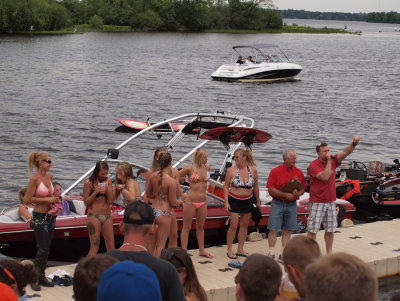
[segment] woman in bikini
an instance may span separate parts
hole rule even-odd
[[[154,155],[152,164],[152,168],[144,175],[146,178],[146,188],[148,184],[148,179],[151,174],[160,170],[159,157],[162,154],[168,153],[168,148],[164,146],[156,148]],[[173,247],[178,245],[178,227],[175,213],[173,208],[171,214],[171,220],[170,231],[168,241],[168,248]],[[170,168],[169,175],[173,177],[177,182],[179,184],[179,171],[171,166]],[[182,194],[182,189],[178,184],[177,189],[177,198],[179,199]],[[149,198],[144,194],[145,201],[151,204],[153,201],[153,199]]]
[[[179,175],[182,177],[188,177],[190,188],[183,207],[183,227],[181,233],[181,244],[183,249],[187,250],[189,233],[191,228],[193,217],[196,217],[196,234],[199,250],[199,255],[208,258],[213,258],[213,256],[206,251],[204,247],[204,226],[207,214],[206,194],[207,186],[207,182],[210,178],[209,174],[210,166],[207,164],[208,156],[207,150],[203,148],[198,148],[194,154],[192,163],[181,170]]]
[[[232,259],[236,259],[239,256],[247,257],[248,254],[244,251],[244,242],[245,242],[248,230],[248,226],[251,216],[251,212],[254,204],[260,207],[258,179],[258,175],[252,155],[249,149],[238,148],[234,153],[235,166],[230,167],[227,171],[225,179],[224,191],[225,209],[230,212],[230,226],[227,232],[227,256]],[[240,227],[238,235],[238,250],[235,255],[232,250],[232,246],[239,223],[240,223]]]
[[[27,189],[28,188],[24,188],[18,191],[18,197],[21,203],[19,206],[19,212],[21,219],[25,221],[25,222],[30,221],[33,212],[34,204],[24,204],[24,202],[23,202]]]
[[[88,255],[97,254],[100,243],[100,233],[104,234],[103,235],[107,251],[112,251],[115,247],[110,205],[114,199],[114,195],[112,187],[112,182],[108,175],[109,168],[107,163],[103,161],[98,161],[91,176],[84,182],[83,194],[84,204],[88,207],[87,222],[88,231],[90,243],[90,249]]]
[[[52,175],[49,171],[52,163],[50,155],[46,152],[30,152],[28,159],[28,168],[31,175],[35,165],[37,171],[30,179],[23,201],[26,206],[33,204],[34,206],[30,223],[31,228],[34,230],[36,243],[38,249],[34,263],[39,273],[39,282],[31,287],[35,290],[40,290],[40,285],[51,287],[55,286],[45,278],[45,271],[49,255],[51,242],[53,235],[53,231],[55,227],[56,217],[48,214],[52,204],[60,203],[58,197],[54,196],[54,188],[52,184]]]
[[[169,175],[169,171],[171,167],[172,159],[171,155],[168,152],[159,156],[160,171],[154,173],[149,177],[146,192],[147,197],[153,200],[152,205],[155,217],[155,222],[158,226],[155,239],[155,243],[151,250],[154,256],[159,257],[163,248],[164,248],[170,232],[172,207],[176,207],[181,205],[182,201],[176,199],[177,193],[176,193],[178,184],[174,178]]]
[[[129,204],[133,202],[141,199],[141,193],[139,184],[134,180],[133,175],[132,166],[127,162],[119,162],[116,167],[116,184],[114,190],[115,195],[115,199],[114,203],[122,207],[126,207]]]

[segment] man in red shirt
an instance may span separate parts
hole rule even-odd
[[[283,153],[283,163],[270,171],[266,187],[273,199],[271,205],[270,215],[268,223],[269,234],[268,235],[269,251],[268,256],[274,259],[275,258],[274,249],[277,239],[277,232],[282,229],[282,252],[287,242],[290,240],[291,232],[297,230],[297,201],[304,192],[307,186],[303,172],[295,166],[296,160],[296,152],[292,149],[285,149]],[[279,261],[282,261],[282,255],[279,256]],[[289,181],[292,185],[288,186]]]
[[[336,211],[336,207],[334,203],[336,199],[336,185],[335,170],[347,156],[353,152],[360,139],[360,138],[354,135],[352,143],[341,152],[333,156],[330,151],[327,143],[323,142],[315,148],[319,157],[309,165],[310,185],[310,198],[308,224],[308,236],[316,240],[316,235],[320,228],[322,221],[324,224],[325,234],[324,236],[327,254],[331,253],[333,244],[334,234],[337,226]]]

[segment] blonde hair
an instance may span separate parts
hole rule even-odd
[[[252,153],[250,149],[238,148],[234,153],[234,154],[241,153],[239,154],[243,157],[246,157],[246,161],[249,166],[256,166],[256,164],[252,155]]]
[[[204,157],[207,156],[208,153],[206,149],[204,148],[199,148],[195,151],[192,162],[193,170],[196,173],[198,173],[198,170],[201,166],[201,162]]]
[[[130,163],[126,162],[120,162],[116,165],[116,169],[119,169],[124,172],[125,175],[128,181],[129,178],[133,179],[134,178],[133,175],[132,165]],[[120,180],[118,179],[116,179],[117,184],[120,184]]]
[[[31,175],[33,171],[33,167],[39,168],[40,161],[46,158],[51,156],[46,152],[34,152],[34,151],[30,153],[28,157],[28,166],[29,172]]]

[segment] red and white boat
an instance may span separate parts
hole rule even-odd
[[[69,187],[62,195],[69,202],[71,215],[57,217],[51,251],[49,258],[53,260],[74,261],[87,254],[89,247],[89,242],[86,223],[86,208],[80,195],[81,190],[73,191],[93,172],[94,166]],[[187,135],[192,133],[194,129],[199,129],[199,133],[204,129],[226,126],[235,127],[246,126],[250,128],[254,128],[254,120],[248,117],[218,113],[211,114],[207,113],[194,113],[183,115],[150,125],[132,136],[121,144],[115,149],[108,150],[107,155],[102,159],[110,164],[127,161],[137,168],[146,169],[146,166],[127,160],[118,160],[119,150],[138,137],[146,133],[152,133],[153,128],[159,128],[165,124],[176,123],[180,124],[184,121],[185,125],[177,133],[173,130],[164,132],[173,136],[166,144],[175,159],[175,151],[177,143],[184,137],[188,137],[193,140],[194,135]],[[29,224],[21,219],[18,212],[18,205],[4,210],[0,215],[0,253],[9,256],[16,257],[33,258],[36,252],[34,233]],[[218,193],[207,193],[207,217],[205,225],[206,236],[205,240],[206,244],[219,243],[225,243],[226,232],[229,216],[224,207],[224,200],[218,196]],[[234,151],[243,143],[239,141],[230,144],[219,170],[214,173],[216,179],[212,181],[216,187],[220,186],[226,170],[231,164]],[[271,199],[265,189],[261,189],[260,194],[262,205],[261,211],[262,217],[258,225],[261,231],[265,229],[269,216]],[[123,208],[114,204],[111,209],[117,247],[122,243],[122,236],[119,227],[123,217]],[[308,194],[304,194],[298,202],[298,219],[300,228],[305,227],[308,210]],[[341,218],[351,219],[356,207],[346,201],[337,199],[337,203],[341,209],[339,214]],[[206,144],[211,140],[203,140],[181,158],[175,162],[174,167],[177,167],[193,154],[196,149]],[[175,211],[177,217],[179,231],[182,227],[182,209],[178,207]],[[144,191],[144,180],[139,177],[138,181]],[[251,221],[250,230],[255,229],[255,224]],[[209,157],[212,157],[212,151],[209,147]],[[191,228],[195,230],[195,220]],[[116,169],[110,166],[111,171]],[[187,186],[181,187],[188,190]],[[155,150],[149,150],[151,154]]]

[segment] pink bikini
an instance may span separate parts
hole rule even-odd
[[[37,189],[35,195],[41,197],[45,197],[50,196],[54,194],[54,188],[51,182],[51,188],[50,192],[49,189],[44,185],[42,181],[41,180],[40,184]]]

